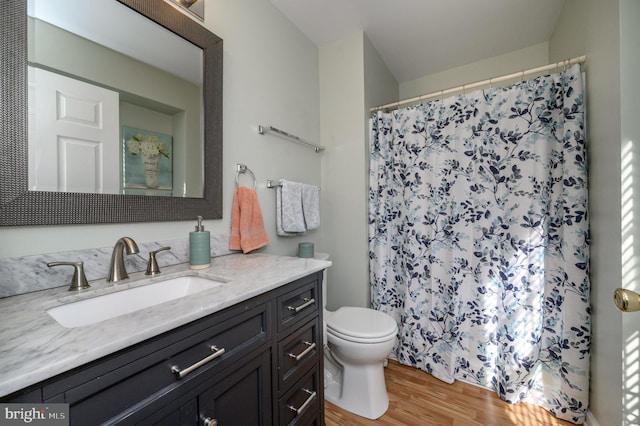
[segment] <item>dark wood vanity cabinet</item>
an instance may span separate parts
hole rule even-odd
[[[70,404],[70,425],[106,424],[147,425],[252,425],[324,425],[323,395],[322,316],[321,284],[322,271],[296,281],[105,357],[2,399],[6,402],[57,402]]]

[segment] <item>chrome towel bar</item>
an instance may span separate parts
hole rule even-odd
[[[310,142],[306,141],[301,138],[297,136],[276,128],[271,126],[264,126],[258,125],[258,133],[262,135],[271,132],[281,136],[289,139],[295,142],[306,146],[315,150],[316,153],[318,153],[325,150],[325,147],[314,144]]]
[[[281,187],[282,185],[279,181],[268,179],[266,182],[266,187],[269,188],[274,188]]]

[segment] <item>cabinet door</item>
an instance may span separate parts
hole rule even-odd
[[[189,426],[202,424],[202,422],[199,418],[198,413],[197,398],[188,401],[178,408],[170,412],[160,416],[158,420],[147,424],[152,424],[155,426]]]
[[[206,419],[216,420],[218,426],[254,426],[271,424],[271,384],[270,380],[271,358],[268,352],[263,353],[229,375],[220,380],[199,395],[198,400],[200,419],[204,423]]]
[[[272,425],[271,402],[271,384],[270,379],[271,357],[268,350],[257,356],[241,360],[233,367],[225,370],[218,374],[210,375],[199,385],[190,392],[172,401],[171,393],[163,399],[164,407],[152,414],[144,415],[145,419],[136,424],[142,425],[167,426],[207,426],[211,425],[224,426],[246,426]]]

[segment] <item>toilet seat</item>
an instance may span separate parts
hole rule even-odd
[[[397,324],[389,315],[373,309],[354,307],[342,307],[325,317],[327,328],[330,334],[345,340],[358,343],[376,343],[383,342],[395,337],[397,330]]]

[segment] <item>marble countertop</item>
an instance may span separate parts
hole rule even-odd
[[[213,258],[211,268],[192,271],[187,263],[162,268],[162,273],[155,277],[146,277],[143,272],[130,274],[130,279],[117,283],[108,283],[103,279],[90,282],[91,288],[79,293],[73,293],[62,287],[0,299],[0,310],[2,317],[2,326],[0,330],[0,396],[4,396],[119,350],[281,286],[302,277],[327,268],[331,265],[330,261],[263,254],[234,254]],[[67,303],[171,278],[185,275],[196,275],[226,281],[223,285],[186,297],[84,327],[66,328],[60,325],[47,313],[47,309]]]

